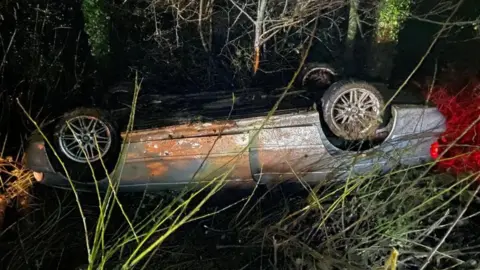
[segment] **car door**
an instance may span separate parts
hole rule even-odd
[[[319,118],[318,112],[314,111],[293,112],[285,111],[280,111],[266,122],[266,116],[245,118],[236,120],[228,120],[178,125],[148,130],[136,131],[129,135],[124,165],[121,176],[121,186],[131,188],[148,185],[153,187],[170,188],[176,186],[183,186],[192,182],[205,184],[225,178],[231,184],[248,185],[259,180],[259,174],[263,174],[266,181],[277,179],[279,174],[285,174],[285,178],[294,174],[291,169],[300,171],[306,169],[311,170],[320,160],[329,161],[323,156],[326,154],[317,129]]]

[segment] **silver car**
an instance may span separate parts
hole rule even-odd
[[[400,100],[386,106],[385,101],[394,92],[382,86],[355,80],[340,80],[323,88],[317,86],[316,90],[296,90],[287,94],[274,114],[269,116],[269,111],[281,95],[281,89],[266,91],[255,89],[237,90],[234,95],[229,91],[210,93],[206,95],[166,95],[146,94],[145,103],[137,106],[134,131],[125,132],[130,108],[119,105],[120,96],[130,93],[131,89],[117,87],[111,92],[117,105],[107,110],[95,108],[77,108],[46,125],[43,133],[50,143],[38,131],[32,135],[27,151],[26,166],[34,171],[38,182],[61,188],[71,188],[67,175],[79,190],[95,191],[95,182],[105,191],[109,185],[109,178],[118,183],[120,191],[150,191],[179,188],[192,183],[205,183],[223,178],[228,186],[249,186],[287,181],[304,181],[311,184],[327,179],[342,179],[359,175],[385,173],[399,166],[419,165],[431,160],[430,147],[445,130],[445,119],[436,108],[425,105],[423,101],[416,104],[406,104]],[[404,100],[412,100],[412,96],[405,96]]]

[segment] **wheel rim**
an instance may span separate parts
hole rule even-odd
[[[110,131],[106,123],[95,117],[89,116],[78,116],[67,121],[60,131],[59,134],[59,143],[61,151],[69,158],[74,161],[81,163],[93,162],[98,160],[103,157],[107,153],[111,146],[112,140]]]
[[[305,86],[307,82],[310,78],[311,75],[316,72],[321,71],[319,72],[324,72],[329,73],[327,74],[333,77],[336,73],[334,72],[332,68],[324,67],[315,67],[317,68],[313,68],[310,70],[303,76],[302,81],[302,86]]]
[[[377,125],[380,113],[380,101],[372,92],[361,88],[354,88],[343,93],[334,100],[330,114],[333,120],[333,123],[336,129],[344,131],[347,135],[352,136],[359,133],[363,134],[370,131],[373,127]]]

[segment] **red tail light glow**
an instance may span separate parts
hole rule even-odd
[[[433,159],[437,159],[439,156],[439,144],[438,142],[434,142],[431,146],[430,150],[430,154]]]
[[[480,83],[470,83],[461,90],[451,91],[444,87],[435,87],[430,93],[430,99],[437,107],[446,119],[446,130],[439,140],[431,145],[430,154],[433,159],[441,158],[437,164],[437,169],[446,170],[456,173],[471,171],[480,171],[480,122],[478,118],[480,117],[480,96],[479,91]],[[448,151],[441,157],[440,156],[448,147]]]

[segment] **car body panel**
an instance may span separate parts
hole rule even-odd
[[[326,135],[318,111],[291,112],[274,115],[265,123],[265,116],[234,120],[218,121],[178,125],[146,130],[141,130],[122,135],[125,141],[124,161],[121,170],[111,177],[120,181],[120,190],[131,191],[166,189],[182,187],[190,183],[208,183],[228,172],[227,183],[231,186],[251,186],[259,182],[265,184],[288,180],[301,180],[313,184],[326,179],[344,179],[349,176],[373,173],[384,173],[399,165],[419,165],[431,159],[429,150],[431,145],[445,129],[445,119],[436,108],[419,105],[393,105],[392,110],[391,127],[382,143],[364,151],[349,151],[341,149]],[[32,136],[27,152],[27,168],[44,173],[43,184],[67,188],[71,186],[62,174],[54,171],[48,159],[43,139],[37,134]],[[75,183],[77,188],[85,190],[94,190],[94,183]],[[108,188],[108,179],[98,181],[100,189]]]

